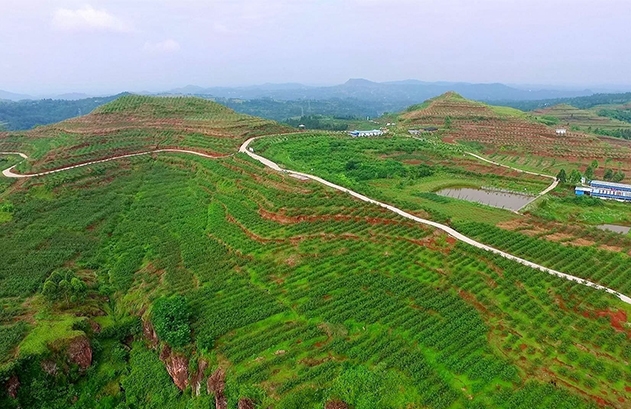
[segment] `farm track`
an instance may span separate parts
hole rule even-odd
[[[121,159],[134,157],[156,153],[166,152],[179,153],[183,153],[195,155],[209,159],[218,159],[228,157],[233,155],[213,156],[198,152],[189,150],[171,149],[158,149],[155,150],[117,156],[112,157],[99,160],[91,161],[79,164],[42,172],[30,174],[18,174],[13,172],[13,170],[18,164],[6,169],[2,172],[5,177],[12,178],[27,178],[43,176],[95,164],[103,163]],[[13,154],[18,155],[27,160],[28,156],[19,152],[0,152],[0,154]]]
[[[293,177],[297,177],[301,179],[310,179],[332,188],[348,194],[358,199],[384,208],[410,220],[436,228],[443,231],[456,239],[475,247],[498,255],[505,258],[552,275],[590,287],[599,290],[604,291],[615,296],[625,303],[631,305],[631,297],[621,294],[614,290],[575,276],[551,269],[535,263],[510,254],[503,251],[476,241],[462,234],[450,227],[430,220],[420,218],[391,205],[377,201],[361,194],[328,181],[317,176],[295,171],[284,169],[274,162],[261,156],[256,154],[248,149],[251,142],[262,137],[254,137],[244,142],[239,149],[240,152],[244,153],[268,167],[276,171],[285,173]],[[551,190],[553,187],[547,189]]]
[[[249,150],[249,146],[253,141],[263,137],[253,137],[244,142],[239,148],[239,152],[244,153],[266,166],[276,171],[281,172],[293,177],[305,180],[309,179],[334,189],[348,194],[362,201],[382,207],[403,217],[418,223],[430,226],[445,232],[450,236],[472,246],[498,255],[505,258],[552,275],[612,294],[625,303],[631,305],[631,298],[611,289],[581,278],[545,267],[476,241],[462,234],[450,227],[433,221],[417,217],[398,208],[375,200],[361,194],[328,181],[317,176],[281,168],[278,164]],[[217,157],[189,150],[171,149],[162,149],[132,154],[117,156],[95,161],[93,161],[44,172],[23,175],[12,172],[14,165],[3,171],[3,176],[11,178],[26,178],[43,176],[90,165],[112,161],[120,159],[162,152],[184,153],[191,154],[211,159],[218,159],[227,157],[231,155]],[[25,154],[18,152],[0,152],[0,154],[15,154],[25,159],[29,158]],[[552,186],[546,190],[552,190]]]
[[[519,209],[516,211],[518,212],[525,208],[532,203],[541,197],[553,190],[557,187],[559,182],[555,176],[533,172],[528,171],[516,168],[493,161],[485,158],[476,154],[469,152],[464,152],[467,154],[485,162],[498,166],[513,170],[518,172],[546,178],[553,180],[552,184],[547,188],[541,192],[535,197]]]

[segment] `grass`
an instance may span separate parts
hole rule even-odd
[[[610,224],[631,225],[631,207],[629,203],[622,203],[614,201],[606,201],[599,199],[580,198],[569,196],[571,197],[552,197],[548,198],[533,209],[532,213],[544,219],[562,222],[575,222],[593,225]]]
[[[18,346],[20,356],[38,356],[47,353],[54,344],[65,340],[74,338],[78,336],[85,335],[83,331],[72,329],[75,325],[82,321],[82,319],[68,315],[55,315],[54,317],[38,320],[32,331],[30,331],[26,337]]]

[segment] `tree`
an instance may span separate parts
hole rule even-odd
[[[83,298],[87,290],[87,286],[81,279],[77,277],[73,271],[67,268],[57,270],[53,271],[49,277],[45,282],[42,289],[42,294],[47,301],[51,302],[64,301],[65,305],[68,306],[72,303],[79,301]]]
[[[618,171],[614,173],[611,179],[614,182],[620,182],[625,179],[625,175],[623,172],[619,171]]]
[[[182,347],[190,342],[190,334],[191,330],[189,325],[190,311],[187,301],[183,296],[176,295],[171,297],[163,297],[156,300],[153,307],[152,315],[152,319],[157,335],[163,340],[173,347]]]
[[[452,125],[452,120],[450,116],[446,116],[445,120],[444,121],[444,126],[446,129],[450,129]]]
[[[570,174],[568,181],[572,184],[577,184],[581,182],[582,176],[580,172],[578,170],[574,169]]]
[[[599,162],[597,160],[593,160],[590,166],[594,169],[597,169],[599,166]]]
[[[567,175],[565,169],[561,169],[557,175],[557,180],[561,183],[563,184],[567,182]]]
[[[614,175],[613,171],[611,169],[607,169],[604,173],[604,179],[609,181],[610,179],[611,181]]]
[[[594,170],[590,165],[586,170],[584,175],[587,180],[593,180],[594,174]]]

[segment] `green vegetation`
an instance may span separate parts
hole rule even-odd
[[[494,174],[498,167],[485,164],[469,156],[463,156],[462,148],[442,143],[435,138],[422,140],[407,137],[357,138],[317,133],[261,139],[253,144],[255,150],[291,169],[314,173],[334,182],[387,201],[397,203],[408,209],[427,212],[437,220],[455,219],[460,220],[482,220],[498,222],[515,217],[512,213],[469,202],[445,198],[437,203],[435,196],[427,196],[422,193],[432,193],[448,187],[484,187],[523,193],[537,194],[547,186],[547,182],[539,177],[528,178]],[[480,174],[478,169],[485,169],[488,173]]]
[[[0,280],[2,380],[18,375],[20,386],[14,399],[5,388],[0,389],[1,408],[165,407],[182,408],[212,407],[221,396],[231,408],[247,397],[260,407],[321,408],[331,401],[343,401],[357,408],[387,407],[460,408],[594,408],[596,396],[612,407],[629,398],[631,343],[625,331],[629,307],[614,297],[464,245],[439,232],[315,183],[266,170],[242,153],[213,160],[182,154],[167,153],[93,165],[0,186],[2,203],[10,204],[12,218],[0,224]],[[435,195],[435,190],[456,183],[537,191],[548,182],[464,157],[462,148],[440,142],[439,137],[418,140],[407,137],[356,138],[316,132],[261,138],[253,149],[290,167],[314,173],[434,219],[446,221],[491,243],[622,290],[629,290],[628,257],[590,248],[587,252],[490,226],[522,218],[516,214]],[[206,112],[198,100],[150,99],[148,104],[123,98],[87,120],[113,115],[119,121],[131,112],[145,120],[135,132],[150,135],[154,117],[223,123],[224,136],[182,136],[181,145],[220,146],[229,154],[258,122],[211,105]],[[53,146],[68,163],[82,156],[67,151],[74,136],[61,136],[45,143],[35,135],[19,141],[30,152],[41,152],[38,165],[45,168],[57,160],[43,148]],[[69,353],[72,339],[89,339],[92,352],[91,368],[82,370]],[[182,382],[178,390],[169,373]],[[265,129],[286,129],[269,123]]]
[[[21,134],[12,134],[0,140],[0,151],[23,151],[30,159],[18,165],[18,171],[25,173],[60,168],[68,165],[106,158],[112,156],[176,147],[189,149],[216,156],[234,153],[243,141],[252,136],[273,133],[282,133],[292,129],[267,120],[240,114],[214,102],[197,98],[165,97],[152,97],[133,95],[126,95],[96,109],[89,115]]]
[[[154,303],[152,314],[152,319],[158,336],[170,345],[176,347],[182,347],[186,345],[190,342],[191,330],[188,322],[191,314],[185,298],[181,296],[173,296],[169,298],[159,298]]]
[[[89,113],[94,109],[99,106],[120,97],[120,95],[107,97],[89,98],[72,101],[68,100],[54,100],[50,99],[34,100],[27,100],[15,102],[0,100],[0,129],[5,129],[11,131],[27,130],[40,125],[46,125]]]

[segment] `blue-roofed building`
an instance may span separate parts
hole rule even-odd
[[[631,185],[624,184],[611,182],[601,181],[597,181],[595,180],[590,182],[590,186],[591,190],[590,195],[594,197],[597,197],[605,199],[611,199],[623,201],[631,201]]]

